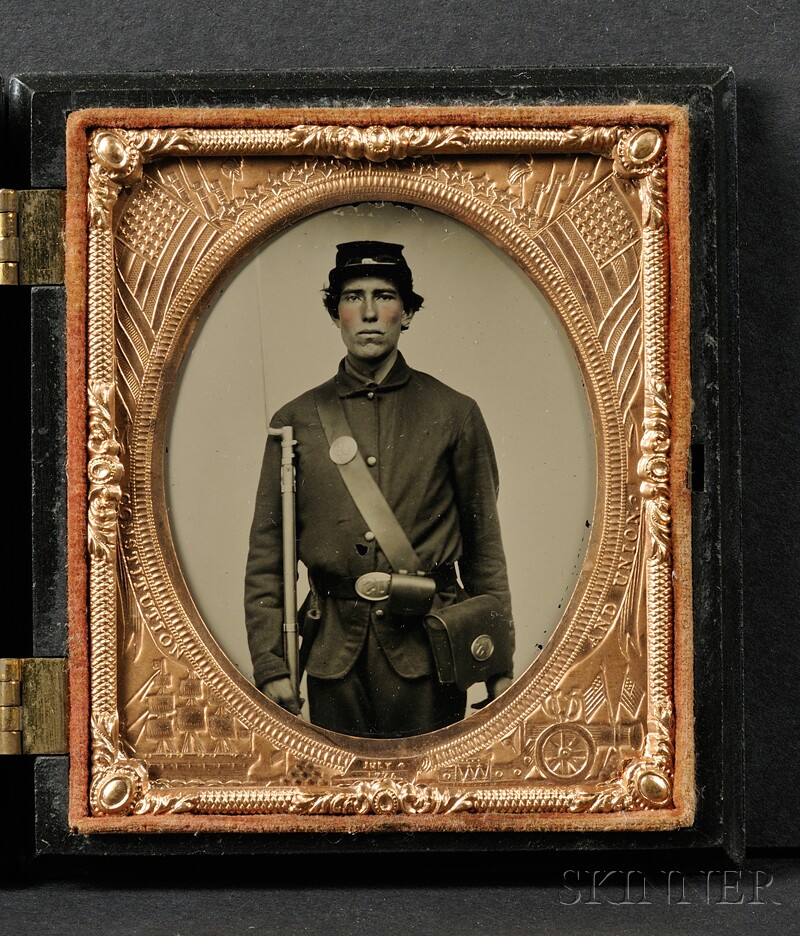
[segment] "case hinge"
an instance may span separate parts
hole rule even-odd
[[[67,689],[65,658],[39,658],[7,659],[0,659],[0,754],[59,754],[67,751],[66,693]]]
[[[58,189],[36,189],[26,190],[0,189],[0,285],[43,285],[64,283],[64,234],[65,192]]]

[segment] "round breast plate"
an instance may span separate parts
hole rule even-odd
[[[329,454],[332,461],[338,465],[343,465],[348,463],[354,459],[358,451],[358,447],[355,439],[350,436],[342,436],[334,440],[330,448]]]

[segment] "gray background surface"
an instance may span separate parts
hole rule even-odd
[[[275,0],[111,3],[87,0],[81,5],[11,0],[3,9],[2,76],[43,71],[100,72],[341,67],[571,65],[725,63],[734,66],[738,80],[740,273],[743,471],[743,537],[747,718],[747,842],[749,849],[797,847],[799,815],[794,794],[800,780],[797,749],[785,751],[777,742],[796,734],[800,593],[796,544],[798,524],[798,246],[798,37],[800,18],[797,0],[669,0],[662,4],[623,0],[397,2],[391,5],[331,2],[283,4]],[[405,932],[766,932],[791,932],[798,916],[761,906],[690,906],[612,907],[558,907],[559,883],[511,889],[476,886],[479,880],[497,880],[488,867],[469,890],[415,891],[390,889],[376,867],[371,891],[359,880],[335,892],[219,892],[144,893],[83,886],[48,890],[44,901],[31,892],[17,893],[6,905],[18,932],[68,932],[89,914],[84,932],[206,933],[227,932],[313,933],[326,918],[328,932],[394,932],[400,918]],[[788,865],[774,865],[786,909],[793,872]],[[422,864],[406,870],[407,880],[421,884],[420,874],[441,875],[443,869]],[[120,914],[103,929],[95,915],[102,904]],[[147,911],[151,919],[138,927],[131,922]],[[55,923],[56,901],[63,902],[63,918]],[[537,878],[517,866],[524,883]],[[198,887],[213,887],[213,882],[199,875]],[[282,909],[292,904],[299,910],[295,918]]]

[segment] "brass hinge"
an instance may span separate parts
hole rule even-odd
[[[25,658],[21,659],[0,659],[0,754],[54,754],[65,753],[67,749],[66,704],[67,681],[66,676],[66,660],[62,658]]]
[[[65,192],[57,189],[38,189],[24,190],[0,189],[0,285],[42,285],[64,283],[64,232]]]

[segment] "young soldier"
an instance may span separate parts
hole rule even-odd
[[[486,683],[489,700],[509,686],[512,674],[513,630],[505,561],[496,508],[498,474],[491,440],[477,404],[429,375],[411,369],[397,349],[400,338],[422,304],[400,245],[363,240],[339,245],[324,302],[348,352],[334,378],[278,410],[271,427],[292,426],[296,442],[297,497],[297,553],[308,569],[312,590],[299,615],[302,630],[301,665],[306,671],[311,722],[327,729],[364,737],[397,737],[435,730],[464,718],[467,694],[454,683],[440,681],[423,619],[428,609],[434,614],[477,596],[492,596],[501,639],[473,645],[473,656],[494,652],[493,674]],[[247,627],[256,685],[271,699],[297,715],[301,709],[283,658],[280,445],[271,437],[267,442],[251,534],[245,593]],[[369,500],[386,500],[387,509],[368,524]]]

